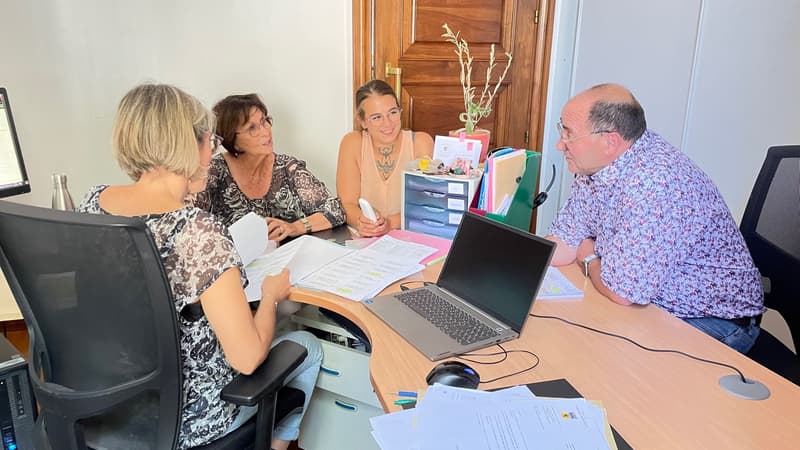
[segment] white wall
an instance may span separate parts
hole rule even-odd
[[[800,3],[796,0],[772,0],[761,2],[738,0],[705,0],[703,4],[702,20],[682,149],[705,170],[718,185],[737,221],[741,218],[752,187],[768,148],[772,146],[800,144],[800,55],[796,46],[800,39]]]
[[[765,2],[738,0],[679,0],[668,2],[642,2],[638,0],[567,0],[556,3],[556,29],[565,31],[555,35],[553,44],[555,65],[551,65],[547,119],[554,124],[565,101],[564,91],[570,96],[600,82],[616,82],[628,86],[644,106],[649,128],[656,130],[685,152],[708,173],[720,189],[737,223],[741,217],[754,180],[769,146],[800,143],[800,110],[796,106],[800,93],[800,63],[795,45],[800,41],[800,29],[795,25],[800,14],[800,2],[793,0],[772,0]],[[537,231],[545,233],[558,207],[568,197],[571,178],[567,173],[561,153],[555,150],[557,135],[553,130],[547,134],[544,145],[545,160],[560,162],[561,191],[554,202],[541,211]]]
[[[112,157],[109,143],[115,106],[126,91],[143,80],[176,84],[210,106],[227,94],[259,92],[275,118],[274,138],[277,152],[292,154],[306,160],[311,168],[333,191],[339,138],[352,127],[352,99],[351,0],[308,0],[282,1],[140,0],[133,2],[93,0],[0,0],[0,85],[7,87],[33,191],[12,200],[49,207],[51,191],[50,173],[65,172],[76,203],[91,184],[128,182]]]

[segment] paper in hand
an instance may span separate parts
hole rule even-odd
[[[268,241],[268,230],[266,220],[257,214],[250,212],[232,224],[229,228],[235,246],[245,266],[261,255],[266,252]]]

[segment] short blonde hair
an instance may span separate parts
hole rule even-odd
[[[160,167],[194,181],[206,174],[201,166],[198,143],[206,133],[213,132],[214,124],[214,115],[195,98],[176,87],[170,85],[149,83],[134,87],[120,101],[114,123],[112,142],[115,155],[120,167],[134,180],[138,180],[143,173]]]

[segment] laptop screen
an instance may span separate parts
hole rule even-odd
[[[30,192],[30,184],[23,160],[7,94],[5,87],[0,87],[0,197],[7,197],[13,195]]]
[[[555,246],[553,242],[487,218],[470,213],[465,213],[445,262],[437,284],[483,311],[504,322],[516,331],[520,332],[543,279]]]

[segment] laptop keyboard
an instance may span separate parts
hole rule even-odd
[[[463,345],[468,345],[498,335],[496,331],[475,319],[436,294],[427,290],[413,290],[395,294],[397,298],[446,334]]]

